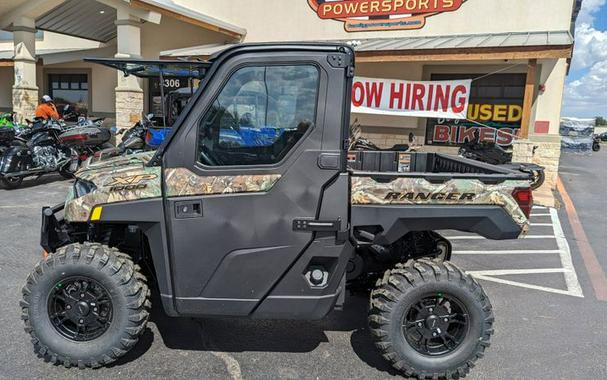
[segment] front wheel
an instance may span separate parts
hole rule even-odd
[[[9,189],[15,189],[20,187],[23,181],[23,177],[0,177],[0,183],[4,188]]]
[[[485,350],[489,345],[494,320],[491,303],[481,287],[475,280],[450,262],[431,261],[423,259],[410,261],[387,271],[371,293],[369,317],[370,330],[378,348],[385,359],[404,375],[421,379],[457,379],[465,376],[477,360],[483,356]]]
[[[23,288],[21,305],[25,331],[31,335],[35,352],[48,361],[70,367],[97,367],[109,364],[125,354],[136,344],[146,325],[149,313],[149,290],[130,258],[114,249],[96,243],[68,244],[38,263]]]
[[[533,170],[532,173],[533,177],[530,186],[532,190],[536,190],[538,189],[544,184],[545,180],[545,173],[543,169],[539,170]]]
[[[592,149],[595,153],[596,152],[600,151],[601,147],[599,143],[594,143]]]

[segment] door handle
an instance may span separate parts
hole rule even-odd
[[[182,219],[202,217],[203,216],[202,205],[202,200],[193,200],[191,201],[181,201],[175,202],[175,219]]]

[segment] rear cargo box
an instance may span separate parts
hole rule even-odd
[[[393,151],[352,151],[348,153],[348,167],[353,170],[361,171],[384,172],[408,172],[410,168],[411,154],[409,153]]]

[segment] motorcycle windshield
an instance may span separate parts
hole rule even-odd
[[[85,58],[84,61],[95,63],[110,67],[123,72],[126,76],[131,75],[143,78],[155,78],[160,77],[161,72],[164,78],[181,77],[189,77],[198,79],[202,79],[211,65],[211,62],[201,61],[162,60],[144,60],[124,59],[102,58]]]

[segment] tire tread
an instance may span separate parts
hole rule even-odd
[[[112,363],[125,354],[137,343],[147,324],[151,303],[149,299],[150,291],[146,283],[145,276],[139,271],[140,267],[134,264],[131,257],[114,249],[98,243],[81,243],[71,244],[58,249],[58,251],[39,262],[27,279],[22,291],[22,299],[20,303],[24,325],[24,330],[31,336],[35,351],[43,360],[66,367],[91,368],[97,368]],[[68,263],[72,264],[79,263],[89,265],[107,274],[115,279],[118,285],[122,289],[127,300],[129,326],[123,332],[118,345],[107,348],[103,354],[86,359],[74,359],[52,351],[40,341],[36,333],[35,327],[31,325],[30,312],[30,305],[31,289],[46,273],[45,267],[50,269]]]
[[[394,269],[388,269],[378,281],[370,296],[369,325],[371,334],[382,356],[404,375],[422,380],[439,379],[457,379],[465,377],[475,365],[476,361],[484,356],[485,349],[490,346],[490,338],[494,331],[492,327],[494,319],[491,303],[478,282],[454,264],[447,261],[424,259],[410,260],[403,264],[397,264]],[[427,282],[449,282],[464,288],[472,294],[480,304],[484,313],[483,335],[477,341],[474,353],[458,367],[441,372],[429,373],[414,367],[403,358],[399,356],[393,344],[389,333],[390,313],[398,299],[409,290]]]

